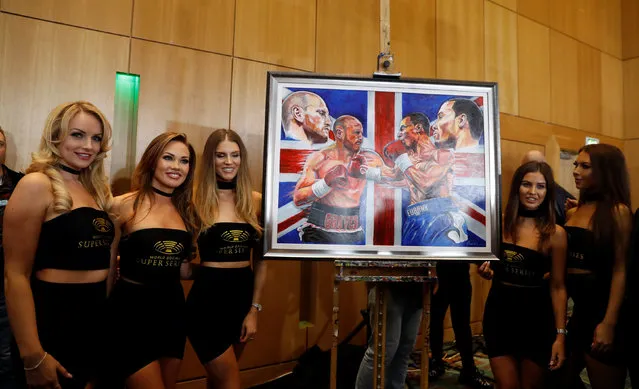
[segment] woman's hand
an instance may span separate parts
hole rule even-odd
[[[565,210],[567,211],[575,207],[577,207],[578,203],[578,201],[579,200],[567,198],[564,205],[565,206]]]
[[[593,352],[605,353],[611,349],[614,338],[614,334],[615,326],[607,323],[602,322],[597,325],[594,333],[593,342],[591,348]]]
[[[35,369],[29,370],[25,370],[27,384],[29,388],[60,389],[61,387],[58,381],[58,374],[59,374],[67,378],[72,378],[72,375],[51,355],[47,354],[41,362]],[[28,368],[39,364],[38,359],[33,360],[33,358],[25,358],[25,367]]]
[[[478,274],[483,278],[487,280],[492,280],[492,279],[494,275],[494,271],[491,269],[489,261],[485,261],[483,264],[478,267]]]
[[[243,322],[241,336],[240,341],[244,343],[248,341],[253,340],[255,335],[257,331],[257,310],[251,307],[251,309],[245,318]]]
[[[551,358],[549,365],[550,370],[556,370],[561,368],[566,359],[565,348],[564,340],[558,337],[552,345]]]

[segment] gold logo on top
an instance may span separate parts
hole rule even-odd
[[[517,252],[517,251],[508,250],[504,250],[506,257],[506,261],[511,262],[520,262],[524,260],[525,258],[522,254]]]
[[[158,241],[154,246],[154,248],[157,252],[168,255],[175,255],[179,254],[184,250],[184,246],[180,243],[173,241]]]
[[[96,230],[103,233],[111,231],[112,227],[112,223],[109,221],[103,218],[95,218],[93,221],[93,225]]]
[[[229,230],[222,233],[221,238],[225,241],[235,243],[248,241],[250,238],[250,233],[246,231],[242,230]]]

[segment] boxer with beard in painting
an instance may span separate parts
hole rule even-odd
[[[5,288],[9,318],[18,349],[13,351],[15,366],[21,371],[15,377],[22,380],[23,387],[38,388],[86,388],[95,383],[102,360],[103,317],[107,294],[107,278],[109,274],[110,248],[114,235],[113,225],[107,212],[112,199],[104,169],[104,161],[111,136],[111,127],[104,115],[91,103],[79,101],[58,106],[48,116],[42,136],[39,150],[32,155],[32,162],[17,186],[5,209],[4,220]]]
[[[166,131],[153,139],[144,152],[133,174],[132,185],[133,192],[115,198],[112,212],[116,217],[116,237],[112,251],[113,271],[116,267],[116,256],[120,254],[119,269],[120,278],[114,286],[108,302],[109,324],[107,349],[108,361],[105,365],[104,376],[109,379],[109,387],[114,387],[124,381],[128,389],[170,389],[175,388],[186,342],[186,317],[184,292],[180,280],[189,278],[189,263],[193,238],[199,232],[200,222],[191,199],[196,155],[185,135]]]
[[[344,115],[336,119],[334,126],[335,144],[309,155],[303,170],[302,176],[296,185],[293,197],[295,206],[310,205],[307,221],[299,230],[302,241],[307,243],[364,244],[365,234],[360,222],[360,202],[366,186],[366,178],[379,182],[382,181],[382,175],[389,169],[385,167],[380,156],[373,151],[361,148],[364,139],[362,123],[354,116]]]
[[[485,262],[479,267],[479,275],[493,281],[485,307],[483,326],[491,366],[498,388],[542,389],[547,387],[548,369],[555,371],[561,367],[565,359],[566,290],[565,286],[566,254],[567,243],[565,230],[555,223],[554,201],[555,185],[551,168],[546,163],[533,161],[520,166],[514,174],[505,213],[500,261],[495,263]],[[545,277],[548,272],[551,278],[549,284]]]

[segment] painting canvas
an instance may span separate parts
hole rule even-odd
[[[495,259],[498,253],[500,221],[500,180],[499,133],[496,83],[342,77],[308,74],[270,72],[268,76],[264,193],[265,258],[405,260]]]

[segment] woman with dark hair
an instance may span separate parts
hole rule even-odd
[[[568,235],[567,276],[568,295],[574,300],[574,308],[568,327],[569,334],[568,338],[572,367],[585,363],[593,389],[604,388],[608,389],[623,388],[626,372],[622,346],[623,342],[620,322],[626,281],[626,258],[632,222],[628,171],[623,153],[615,146],[604,144],[582,146],[575,162],[574,175],[576,187],[580,192],[578,206],[569,211],[565,228]]]
[[[260,303],[266,275],[266,267],[261,257],[262,249],[258,243],[263,231],[258,221],[261,205],[261,194],[252,191],[249,175],[249,164],[247,151],[239,135],[231,130],[221,129],[212,133],[207,140],[202,157],[204,162],[199,165],[194,201],[202,219],[203,229],[197,241],[200,260],[200,265],[194,277],[195,281],[187,299],[188,321],[188,336],[199,359],[206,369],[209,388],[240,389],[240,381],[238,360],[246,342],[253,339],[257,331],[257,314],[263,309]]]
[[[25,372],[15,375],[31,388],[84,388],[95,382],[101,349],[99,341],[103,336],[103,317],[107,294],[107,278],[109,274],[110,248],[114,235],[113,225],[107,213],[112,199],[104,169],[104,163],[111,135],[111,127],[104,115],[91,103],[80,101],[59,105],[48,116],[42,136],[39,150],[34,153],[26,176],[20,180],[6,208],[4,216],[5,289],[9,317],[21,359],[15,362]]]
[[[188,276],[193,238],[198,233],[200,223],[191,200],[195,159],[195,152],[184,134],[166,132],[153,139],[145,151],[133,175],[132,192],[115,198],[112,211],[116,218],[116,239],[113,246],[113,269],[119,252],[119,278],[109,298],[109,361],[106,365],[105,376],[118,383],[124,380],[128,389],[175,388],[186,341],[184,292],[180,280]]]
[[[562,366],[565,359],[564,341],[566,334],[565,324],[566,312],[566,292],[564,280],[566,265],[566,234],[563,228],[555,224],[554,197],[554,181],[551,168],[544,162],[528,162],[519,167],[514,174],[505,213],[502,240],[502,254],[499,261],[493,264],[486,262],[479,267],[479,274],[493,281],[485,307],[483,328],[492,371],[499,389],[515,388],[530,389],[543,388],[548,368],[555,370]],[[543,276],[550,271],[550,286]]]

